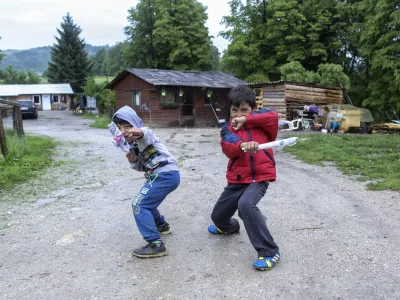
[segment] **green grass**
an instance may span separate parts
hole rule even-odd
[[[105,76],[95,76],[95,80],[96,84],[102,84],[106,85],[107,83],[107,77]],[[113,76],[108,76],[108,82],[111,82],[114,78]]]
[[[298,142],[295,146],[283,148],[288,152],[307,163],[324,166],[324,161],[334,162],[337,168],[347,175],[359,175],[358,181],[372,181],[366,185],[369,190],[389,190],[400,191],[400,135],[362,135],[358,136],[352,135],[302,135]]]
[[[93,120],[96,121],[89,126],[91,127],[101,129],[108,129],[108,125],[111,121],[111,119],[107,116],[109,115],[101,115],[97,117],[96,116],[95,114],[84,113],[86,114],[82,115],[83,117],[87,119]]]
[[[19,183],[23,182],[42,174],[45,168],[49,167],[52,163],[52,155],[57,143],[53,140],[49,138],[34,136],[25,136],[20,139],[13,130],[6,130],[6,138],[8,151],[8,155],[5,159],[0,153],[0,189],[9,190]]]

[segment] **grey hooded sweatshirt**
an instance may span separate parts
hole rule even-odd
[[[163,172],[174,171],[178,170],[176,159],[171,154],[151,129],[147,127],[143,127],[143,122],[132,108],[128,106],[124,106],[113,115],[130,123],[133,127],[141,129],[144,134],[142,138],[137,140],[130,144],[130,148],[136,155],[139,160],[135,163],[129,163],[134,170],[149,172],[150,171],[155,174]]]

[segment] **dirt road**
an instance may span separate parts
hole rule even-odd
[[[145,244],[135,226],[131,211],[131,200],[144,182],[143,175],[130,169],[122,152],[112,147],[108,131],[88,128],[90,121],[78,118],[66,111],[42,113],[39,119],[24,121],[27,133],[52,136],[61,142],[55,154],[56,163],[43,176],[20,186],[10,193],[0,192],[0,299],[288,299],[400,299],[400,194],[393,192],[373,192],[365,190],[363,183],[352,181],[332,167],[319,167],[303,164],[280,150],[276,152],[278,180],[270,186],[266,197],[260,202],[260,208],[268,218],[268,224],[281,250],[282,261],[273,271],[257,272],[250,266],[257,256],[245,232],[234,236],[214,237],[207,233],[212,208],[226,182],[224,173],[227,160],[220,152],[218,129],[191,129],[179,128],[155,130],[179,161],[182,180],[179,188],[160,207],[174,231],[165,240],[170,255],[158,259],[144,260],[131,257],[130,250]]]

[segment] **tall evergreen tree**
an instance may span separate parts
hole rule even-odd
[[[61,24],[61,29],[56,28],[60,37],[55,37],[56,41],[51,50],[51,61],[48,68],[47,74],[49,82],[54,83],[70,83],[74,90],[78,92],[82,91],[82,86],[85,85],[88,75],[89,77],[91,66],[87,53],[85,50],[85,41],[79,37],[82,30],[73,20],[68,12]]]
[[[191,69],[202,70],[211,70],[213,61],[213,50],[211,40],[208,29],[205,25],[207,19],[206,8],[196,0],[169,0],[165,1],[157,0],[140,0],[135,8],[130,9],[128,19],[130,25],[125,28],[129,43],[124,52],[125,59],[130,66],[142,68],[175,69],[180,69],[187,70]]]

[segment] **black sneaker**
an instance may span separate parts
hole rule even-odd
[[[167,255],[167,251],[164,243],[162,241],[157,243],[151,242],[149,242],[148,245],[144,246],[144,247],[133,250],[132,255],[142,258],[147,258],[158,257]]]
[[[165,224],[158,227],[157,226],[157,231],[158,231],[163,235],[167,235],[171,233],[171,229],[169,224],[167,223],[165,223]]]

